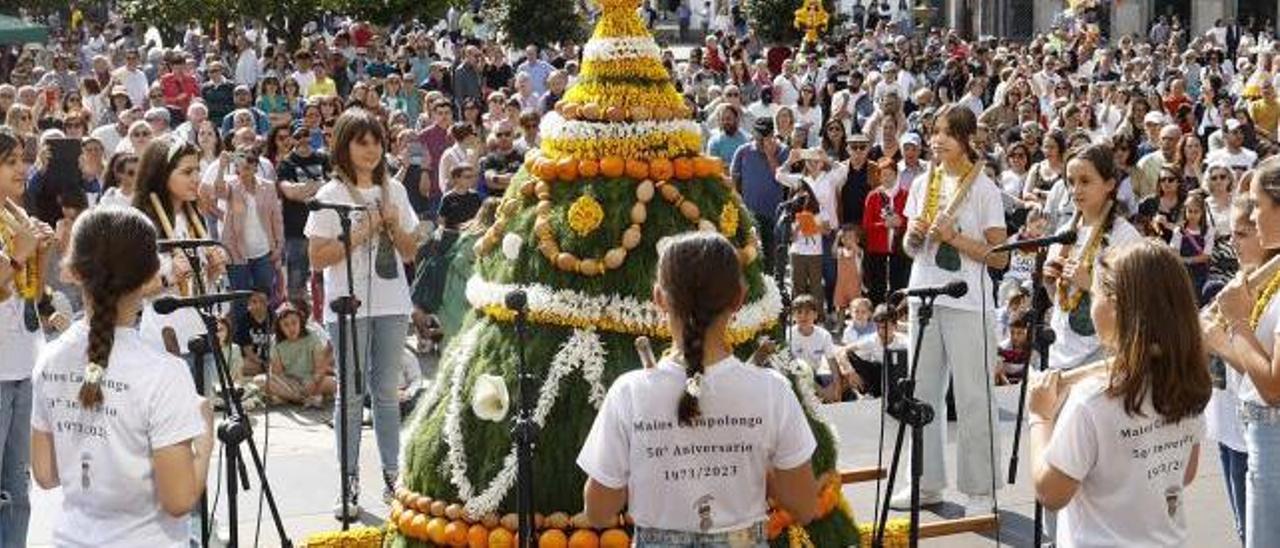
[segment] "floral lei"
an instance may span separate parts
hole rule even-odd
[[[1280,289],[1280,271],[1278,271],[1268,282],[1255,302],[1250,315],[1249,324],[1251,328],[1256,329],[1266,309],[1272,298]]]
[[[1095,259],[1102,246],[1103,237],[1108,232],[1105,221],[1101,221],[1093,231],[1079,258],[1080,267],[1086,268],[1086,273],[1091,272]],[[1073,294],[1070,280],[1059,280],[1057,288],[1057,295],[1058,305],[1061,310],[1068,313],[1073,312],[1078,308],[1084,297],[1089,291],[1085,289],[1076,289]],[[1104,219],[1110,215],[1114,202],[1107,202],[1107,210],[1104,214]]]
[[[941,200],[943,171],[940,165],[935,164],[930,168],[929,181],[926,188],[926,195],[923,214],[923,219],[932,224],[937,216]],[[978,165],[975,163],[971,163],[969,168],[963,176],[958,180],[962,183],[967,180],[972,184],[970,177]],[[956,196],[962,195],[963,190],[957,189]]]

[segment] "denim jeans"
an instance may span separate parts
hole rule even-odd
[[[709,534],[636,527],[634,548],[766,548],[768,544],[763,522],[734,532]]]
[[[373,425],[383,471],[390,474],[398,471],[400,416],[398,393],[408,318],[403,315],[359,318],[356,322],[357,336],[356,350],[359,357],[363,375],[362,381],[365,391],[372,399]],[[352,344],[346,347],[348,368],[339,374],[339,394],[345,385],[349,392],[345,407],[348,427],[345,440],[348,458],[347,475],[353,475],[358,469],[363,395],[354,393],[354,371],[350,368]],[[335,399],[334,422],[335,426],[336,454],[341,464],[342,433],[340,427],[340,399]],[[326,324],[336,355],[339,339],[338,323]]]
[[[26,545],[26,537],[31,508],[28,494],[30,479],[28,472],[30,451],[32,400],[32,383],[30,379],[0,382],[0,548],[21,547]]]
[[[310,275],[310,264],[308,252],[308,238],[288,238],[285,242],[285,257],[287,290],[289,298],[303,297],[308,294]]]
[[[1237,533],[1241,540],[1244,541],[1246,524],[1246,476],[1248,468],[1248,453],[1236,451],[1225,445],[1220,443],[1219,448],[1220,460],[1223,470],[1227,497],[1233,511]]]
[[[275,268],[269,253],[261,257],[249,260],[244,264],[232,264],[227,266],[228,279],[233,290],[252,290],[265,293],[268,297],[268,303],[277,303],[275,292]],[[235,300],[232,309],[236,329],[242,339],[247,331],[247,324],[245,320],[247,313],[247,305],[245,300]]]
[[[1280,476],[1275,473],[1280,465],[1280,415],[1275,408],[1264,407],[1246,402],[1241,405],[1247,451],[1248,467],[1246,474],[1246,516],[1245,531],[1245,546],[1251,548],[1273,548],[1280,545],[1280,519],[1256,519],[1260,516],[1276,516],[1280,511]]]

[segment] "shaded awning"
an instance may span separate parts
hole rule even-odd
[[[0,44],[14,44],[45,43],[49,35],[49,30],[46,26],[29,22],[19,18],[0,14]]]

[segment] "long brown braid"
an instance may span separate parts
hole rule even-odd
[[[72,228],[71,244],[66,263],[80,283],[88,309],[89,328],[87,358],[91,368],[95,366],[105,370],[113,347],[120,299],[141,287],[155,276],[160,267],[156,243],[156,232],[149,219],[135,209],[109,206],[96,208],[80,217]],[[78,393],[83,408],[94,408],[103,402],[101,383],[88,374]],[[123,247],[112,243],[127,242]]]
[[[700,383],[704,367],[705,336],[717,318],[734,305],[742,289],[743,277],[737,254],[732,244],[722,236],[713,233],[697,232],[674,237],[661,253],[658,267],[660,287],[666,299],[668,314],[680,318],[682,337],[680,350],[689,380],[696,385]],[[680,425],[688,426],[701,415],[699,400],[695,390],[686,390],[680,400],[677,411]]]

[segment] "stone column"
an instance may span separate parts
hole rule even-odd
[[[1050,29],[1054,21],[1056,15],[1066,8],[1062,0],[1043,0],[1034,3],[1034,33],[1047,33]]]
[[[1128,35],[1137,35],[1145,38],[1151,12],[1150,0],[1125,0],[1112,5],[1112,36],[1116,38]]]

